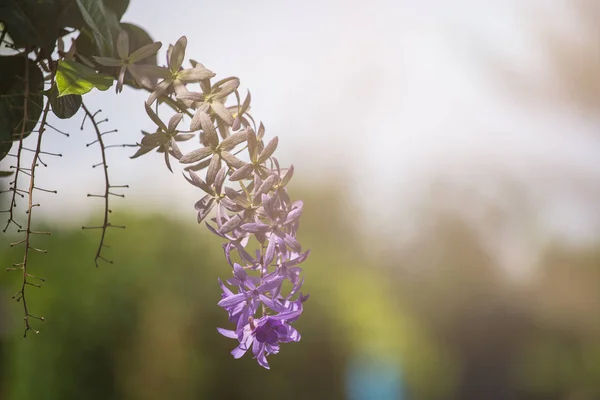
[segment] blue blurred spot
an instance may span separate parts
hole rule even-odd
[[[401,373],[399,366],[395,363],[386,360],[360,357],[355,357],[348,365],[346,376],[346,389],[349,400],[404,400]]]

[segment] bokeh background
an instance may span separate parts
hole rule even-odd
[[[13,399],[497,399],[600,399],[600,43],[600,3],[592,0],[419,1],[266,1],[132,0],[123,21],[139,24],[164,43],[173,43],[184,33],[188,38],[188,55],[222,76],[237,75],[253,96],[253,115],[265,123],[268,136],[279,135],[279,161],[296,166],[292,194],[306,203],[299,238],[312,253],[305,266],[305,290],[312,295],[297,326],[304,337],[270,358],[271,371],[262,370],[250,356],[235,361],[228,353],[234,342],[220,336],[214,327],[227,325],[226,317],[219,307],[217,278],[230,274],[218,240],[196,223],[193,205],[201,194],[177,173],[169,173],[156,153],[130,161],[131,149],[111,149],[108,161],[114,184],[129,184],[125,199],[114,199],[112,221],[128,229],[109,231],[107,256],[116,263],[93,267],[98,232],[80,230],[81,226],[100,219],[102,203],[85,197],[103,186],[101,172],[91,167],[99,158],[91,128],[79,130],[80,120],[51,122],[72,136],[47,133],[44,150],[64,153],[37,176],[58,195],[36,194],[35,224],[54,233],[35,242],[50,253],[33,255],[31,272],[48,279],[41,290],[29,290],[29,308],[46,318],[40,333],[22,340],[22,307],[10,298],[18,289],[18,273],[0,274],[0,398]],[[144,93],[128,90],[121,94],[91,92],[86,102],[90,109],[101,109],[110,120],[105,126],[120,129],[108,139],[112,144],[135,143],[152,124],[143,113]],[[8,248],[16,232],[1,237],[0,265],[18,263],[22,250]]]

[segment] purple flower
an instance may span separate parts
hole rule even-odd
[[[242,329],[237,332],[220,328],[217,328],[218,332],[229,338],[238,339],[239,344],[231,353],[236,359],[241,357],[252,347],[253,353],[259,364],[265,368],[270,369],[266,357],[271,354],[277,354],[279,351],[279,343],[299,342],[301,336],[298,331],[289,324],[287,318],[297,318],[302,311],[301,309],[289,311],[273,316],[268,316],[262,317],[256,320],[250,319],[248,323]]]
[[[284,280],[288,280],[293,286],[288,298],[290,298],[302,287],[303,280],[300,280],[300,274],[303,269],[297,266],[297,265],[305,261],[309,254],[309,251],[299,254],[290,252],[281,255],[282,262],[277,267],[275,270],[263,276],[263,281],[266,282],[274,280],[279,280],[282,284]],[[271,297],[276,298],[279,296],[281,289],[281,284],[273,289]],[[288,259],[291,254],[295,255],[295,257]]]
[[[253,333],[255,339],[252,347],[254,355],[260,365],[268,369],[270,368],[266,358],[270,354],[277,354],[279,351],[279,343],[298,342],[301,337],[297,330],[287,323],[286,321],[279,318],[277,316],[273,317],[268,316],[258,320]]]
[[[268,239],[268,244],[265,255],[265,265],[269,265],[273,260],[278,247],[279,251],[283,251],[286,246],[296,252],[301,252],[301,246],[295,237],[299,217],[302,213],[303,203],[299,201],[292,204],[289,210],[285,207],[285,203],[281,201],[275,196],[270,196],[266,194],[262,194],[262,199],[263,211],[265,218],[264,222],[258,219],[254,222],[241,225],[243,231],[257,235],[257,239],[263,243],[262,237]]]
[[[251,348],[259,364],[269,369],[266,357],[279,352],[281,343],[300,341],[300,333],[291,325],[302,313],[302,303],[309,297],[298,294],[304,283],[299,265],[307,259],[309,252],[304,252],[296,237],[303,208],[303,201],[292,201],[286,188],[294,173],[294,167],[282,168],[274,156],[279,140],[277,136],[266,142],[264,124],[256,122],[250,114],[250,94],[242,102],[238,90],[241,81],[234,76],[211,82],[215,74],[191,59],[192,69],[182,69],[187,41],[184,36],[168,49],[167,66],[158,68],[163,80],[157,84],[153,75],[132,63],[156,52],[161,43],[155,43],[130,54],[126,48],[126,35],[121,35],[119,42],[119,59],[97,59],[122,68],[121,77],[126,66],[139,82],[153,91],[145,104],[147,115],[157,126],[157,132],[145,135],[135,158],[156,148],[165,153],[166,166],[171,169],[169,154],[182,164],[189,164],[185,169],[190,175],[184,175],[188,182],[203,191],[202,197],[195,203],[198,222],[206,221],[207,229],[224,240],[223,247],[226,259],[231,268],[232,276],[218,281],[222,291],[218,305],[227,312],[229,319],[236,327],[232,330],[217,328],[222,335],[239,341],[232,354],[237,359]],[[176,142],[189,139],[197,135],[199,146],[183,155]],[[177,113],[165,124],[159,116],[162,104],[175,104]],[[184,114],[193,115],[187,132],[178,130]],[[226,105],[231,94],[236,96],[238,106]],[[186,85],[199,84],[201,92],[189,91]],[[284,282],[292,284],[289,292],[283,292]],[[245,161],[237,157],[246,149]]]
[[[238,286],[240,292],[235,294],[220,282],[223,292],[222,298],[217,304],[227,310],[229,315],[230,321],[237,323],[237,330],[241,329],[251,316],[255,314],[258,308],[260,302],[270,301],[264,294],[281,285],[281,279],[273,279],[265,282],[257,286],[255,279],[250,278],[239,264],[234,264],[234,278],[230,280]]]

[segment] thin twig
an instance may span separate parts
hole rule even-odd
[[[96,111],[93,115],[83,103],[82,107],[85,113],[81,128],[82,130],[86,119],[90,120],[94,128],[96,135],[96,140],[86,146],[88,146],[97,142],[100,146],[102,161],[92,167],[103,166],[104,171],[105,189],[104,193],[101,195],[88,194],[88,197],[99,197],[104,198],[104,214],[103,225],[96,227],[82,227],[82,229],[101,229],[101,238],[95,257],[95,264],[97,268],[99,265],[99,260],[103,260],[112,264],[113,262],[102,256],[102,248],[107,246],[104,243],[107,230],[111,225],[109,221],[109,196],[114,195],[110,190],[111,186],[109,181],[108,168],[106,157],[106,147],[102,137],[104,133],[100,131],[98,124],[103,121],[96,121],[95,117],[101,110]]]
[[[21,122],[21,130],[18,145],[15,175],[14,180],[12,184],[13,192],[9,207],[9,217],[3,232],[6,232],[11,223],[13,223],[20,228],[23,227],[15,221],[13,212],[16,205],[16,199],[18,184],[19,173],[21,169],[20,165],[21,161],[21,154],[23,147],[23,141],[25,134],[28,111],[29,83],[29,59],[25,56],[25,70],[23,112],[23,119]],[[3,30],[3,38],[5,31],[7,30]]]
[[[33,330],[36,334],[40,332],[32,328],[29,319],[34,318],[43,321],[43,317],[38,317],[29,313],[27,306],[25,292],[25,287],[30,284],[27,279],[30,276],[27,269],[28,263],[29,250],[44,252],[46,251],[31,246],[31,236],[32,232],[31,227],[33,208],[40,204],[33,204],[33,192],[35,188],[35,172],[39,155],[41,150],[42,138],[46,128],[46,121],[49,111],[50,101],[46,99],[46,104],[43,111],[35,152],[30,169],[31,175],[28,193],[28,199],[27,222],[25,234],[25,249],[22,267],[23,277],[21,290],[16,296],[18,301],[22,299],[24,310],[25,329],[24,336],[25,338],[28,331]],[[52,72],[50,83],[51,86],[54,81],[54,72]]]

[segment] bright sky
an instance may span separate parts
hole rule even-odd
[[[600,177],[600,136],[594,134],[596,121],[582,119],[574,110],[537,108],[515,100],[487,67],[480,54],[495,54],[516,69],[536,75],[547,74],[535,35],[540,23],[561,24],[566,34],[573,33],[574,19],[565,18],[568,2],[533,0],[476,1],[354,0],[257,1],[133,0],[122,21],[138,23],[164,44],[160,57],[164,62],[164,48],[184,33],[188,38],[187,54],[223,77],[235,74],[252,93],[254,116],[265,122],[268,136],[280,136],[279,159],[285,164],[294,163],[298,179],[308,183],[333,171],[343,172],[354,199],[373,214],[378,225],[389,212],[399,215],[413,203],[426,179],[440,172],[481,187],[495,171],[504,171],[523,180],[543,202],[554,230],[570,235],[595,234],[600,223],[598,208]],[[84,194],[102,190],[102,176],[90,166],[100,160],[96,148],[83,145],[94,139],[90,128],[80,133],[79,121],[54,122],[73,134],[69,139],[50,132],[45,139],[48,151],[62,151],[65,160],[44,160],[52,165],[39,176],[60,195],[42,198],[44,216],[53,219],[68,214],[78,218],[101,210],[100,200],[87,199]],[[109,162],[114,184],[129,183],[125,200],[115,199],[112,207],[138,206],[175,212],[194,218],[193,204],[200,194],[177,173],[170,175],[157,153],[134,160],[126,159],[133,149],[110,151]],[[153,128],[143,109],[144,93],[128,90],[116,97],[111,93],[91,93],[86,100],[91,109],[102,108],[111,121],[102,126],[120,129],[111,139],[113,143],[133,143],[140,138],[140,130]],[[571,195],[572,176],[593,190],[594,202]]]

